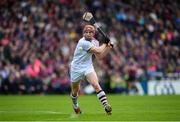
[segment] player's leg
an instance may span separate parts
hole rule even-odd
[[[80,108],[78,104],[78,100],[76,99],[78,99],[78,95],[80,88],[80,82],[72,82],[71,85],[71,97],[73,105],[74,110],[76,114],[80,114],[81,112]]]
[[[112,110],[111,106],[108,104],[107,98],[105,92],[104,92],[99,84],[97,76],[95,71],[93,71],[91,72],[87,74],[86,73],[86,78],[94,88],[97,94],[97,96],[101,102],[104,107],[106,112],[108,113],[106,114],[111,114]]]
[[[71,97],[73,105],[73,108],[76,114],[82,113],[81,112],[81,111],[78,104],[78,95],[80,88],[80,80],[82,76],[82,74],[78,72],[72,71],[72,69],[70,73],[71,87]]]
[[[74,106],[77,107],[78,105],[77,99],[78,97],[78,91],[79,93],[80,86],[79,82],[72,82],[71,85],[71,95],[72,101]]]

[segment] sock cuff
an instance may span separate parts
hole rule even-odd
[[[106,95],[104,91],[102,89],[101,91],[97,93],[98,98],[105,97]]]
[[[96,93],[98,94],[104,90],[101,90]]]

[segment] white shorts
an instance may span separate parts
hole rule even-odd
[[[73,82],[79,82],[80,80],[84,80],[85,76],[90,73],[93,72],[94,72],[94,68],[88,68],[90,69],[86,69],[79,71],[75,71],[71,70],[70,73],[70,81]]]

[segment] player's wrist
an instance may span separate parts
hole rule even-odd
[[[106,45],[110,48],[113,48],[114,44],[113,46],[113,42],[112,44],[111,41]]]

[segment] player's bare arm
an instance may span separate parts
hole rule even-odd
[[[103,44],[99,47],[94,46],[90,48],[89,52],[95,54],[95,56],[99,59],[103,58],[108,52],[112,47],[111,46],[106,44]]]
[[[106,56],[111,49],[112,48],[112,44],[108,43],[104,50],[100,53],[101,54],[97,56],[97,54],[96,57],[98,57],[100,59],[101,59]]]

